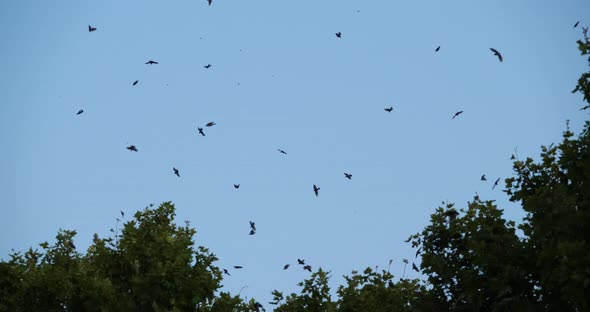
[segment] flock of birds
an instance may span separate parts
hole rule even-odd
[[[305,263],[305,259],[297,259],[297,264],[301,266],[305,270],[312,272],[312,268],[311,265]],[[502,54],[495,48],[490,48],[490,51],[497,57],[500,62],[503,62],[504,58]],[[255,235],[257,232],[256,226],[254,221],[249,221],[250,227],[249,235]],[[313,191],[316,197],[319,196],[320,187],[313,183]],[[138,148],[134,145],[130,145],[125,148],[131,152],[138,152]],[[197,128],[198,134],[204,137],[206,135],[203,127],[199,126]],[[451,117],[451,119],[455,119],[464,113],[463,112],[462,110],[454,113]],[[173,174],[180,178],[180,170],[173,166]],[[91,33],[97,31],[97,27],[88,25],[88,31]],[[149,60],[144,64],[149,65],[158,65],[159,63],[153,60]],[[204,127],[209,128],[215,126],[215,122],[211,121],[204,125]],[[499,183],[501,178],[499,176],[493,184],[492,189],[493,191]],[[384,111],[388,113],[392,113],[394,109],[393,106],[384,108]],[[349,180],[352,180],[352,174],[345,172],[343,177]],[[342,32],[336,32],[335,35],[337,39],[342,39]],[[487,181],[487,177],[484,173],[479,180],[484,182]],[[412,269],[419,273],[419,268],[412,262]],[[288,155],[286,151],[282,149],[277,149],[278,152],[284,155]],[[288,264],[284,264],[283,270],[287,270],[292,265]],[[233,269],[241,269],[244,267],[240,265],[234,265]],[[85,110],[81,109],[77,112],[77,116],[83,114]],[[223,269],[223,273],[229,276],[231,275],[227,269]],[[212,65],[208,64],[202,67],[206,69],[211,69]],[[240,184],[232,184],[236,190],[240,188]],[[139,82],[139,80],[135,80],[132,84],[132,86],[136,86]],[[434,51],[439,52],[442,46],[437,46]],[[583,28],[584,35],[586,34],[589,28]],[[206,0],[210,6],[212,4],[213,0]],[[575,23],[574,28],[575,28],[579,25],[579,21]],[[515,154],[512,154],[511,159],[516,159]],[[416,257],[420,254],[420,248],[416,253]],[[124,218],[124,213],[122,210],[121,214]],[[407,259],[403,261],[407,264]],[[454,217],[459,213],[453,212],[456,213]],[[590,108],[590,104],[589,106],[585,108]],[[448,216],[452,218],[454,216]]]

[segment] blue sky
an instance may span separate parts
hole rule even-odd
[[[296,283],[310,275],[295,264],[297,258],[332,271],[334,287],[352,270],[377,265],[384,267],[393,258],[392,272],[399,278],[403,269],[402,258],[413,259],[414,251],[402,241],[428,224],[430,215],[443,199],[464,207],[477,191],[483,199],[496,199],[508,217],[517,220],[523,215],[500,189],[490,190],[494,179],[512,175],[510,156],[517,145],[520,158],[538,155],[540,145],[559,141],[567,118],[577,133],[586,119],[581,96],[570,92],[587,64],[576,49],[582,26],[589,25],[589,1],[435,1],[215,1],[208,7],[206,1],[40,1],[22,0],[0,2],[0,33],[2,37],[0,83],[0,143],[3,148],[0,165],[0,191],[3,201],[0,222],[0,257],[6,259],[11,249],[22,250],[54,237],[59,228],[78,230],[76,246],[86,249],[94,232],[106,237],[121,209],[129,215],[151,203],[175,202],[180,223],[188,219],[197,230],[196,243],[208,247],[220,258],[219,267],[245,266],[224,280],[225,290],[248,296],[267,302],[273,289],[296,291]],[[202,137],[195,130],[211,120],[218,123]],[[505,56],[503,64],[488,50],[493,46]],[[256,222],[258,234],[249,237],[249,219]],[[124,147],[134,143],[140,151],[132,154]],[[313,196],[312,184],[320,186],[320,197]],[[464,114],[451,121],[452,113],[463,110]],[[173,175],[172,167],[180,168],[180,178]],[[344,171],[354,174],[351,181],[344,178]],[[490,181],[483,183],[479,179],[484,172]],[[288,271],[281,271],[286,262],[293,265]],[[390,115],[382,109],[391,106],[395,109]],[[88,24],[99,28],[89,34]],[[143,64],[152,58],[158,65]]]

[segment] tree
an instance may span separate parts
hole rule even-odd
[[[102,239],[95,235],[93,242],[85,255],[78,252],[73,242],[76,232],[63,230],[58,233],[55,244],[51,246],[46,242],[40,244],[41,252],[31,249],[23,255],[14,252],[9,261],[0,263],[0,311],[53,311],[57,310],[96,311],[260,311],[261,306],[253,300],[245,302],[240,298],[224,292],[217,294],[222,276],[220,270],[213,263],[218,259],[204,247],[194,247],[193,237],[197,232],[187,224],[183,228],[174,224],[175,210],[174,205],[168,202],[156,208],[149,207],[135,214],[135,219],[126,223],[121,234]]]

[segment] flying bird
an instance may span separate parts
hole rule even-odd
[[[155,64],[160,64],[158,62],[151,60],[149,60],[149,61],[144,64],[152,65]]]
[[[321,189],[314,184],[313,187],[314,192],[316,196],[316,198],[319,194],[319,190]]]
[[[312,267],[309,265],[305,265],[303,268],[303,269],[308,271],[311,272],[312,272]]]
[[[249,221],[249,222],[251,229],[256,230],[255,222],[251,221]]]
[[[124,212],[122,211],[120,211],[122,218],[124,218]]]
[[[231,276],[231,275],[228,271],[227,269],[223,269],[223,271],[226,275]]]
[[[497,56],[500,62],[503,62],[503,58],[499,51],[495,50],[497,49],[491,48],[490,49],[494,54],[495,55]]]
[[[239,189],[240,185],[241,184],[235,184],[233,185],[235,189]]]
[[[336,37],[341,38],[341,32],[337,32],[336,34],[335,32]]]
[[[206,127],[210,127],[216,125],[216,123],[214,122],[210,122],[205,125]]]
[[[579,25],[579,21],[578,21],[574,24],[573,28],[575,28]]]
[[[421,249],[421,246],[416,252],[415,257],[417,258],[420,253]]]
[[[139,80],[137,80],[133,82],[132,86],[134,86],[138,84]]]
[[[352,177],[352,174],[346,173],[344,173],[345,177],[349,179],[350,181]]]
[[[88,31],[91,32],[95,31],[98,29],[95,27],[93,27],[89,25],[88,27]]]
[[[68,241],[68,245],[73,249],[77,249],[76,248],[75,244],[71,241],[69,243]]]
[[[513,154],[512,153],[510,160],[512,160],[516,159],[515,155]]]
[[[207,0],[209,7],[212,3],[212,0]]]
[[[199,135],[200,133],[202,136],[206,136],[205,135],[203,131],[203,128],[199,127],[198,128]]]
[[[208,64],[202,67],[206,68],[204,69],[208,69],[213,65],[210,64]]]
[[[128,150],[134,152],[138,152],[138,149],[133,145],[131,145],[127,147]]]
[[[276,149],[281,153],[287,155],[287,154],[284,150],[280,149]]]
[[[385,108],[384,110],[389,113],[391,113],[393,111],[393,107],[388,107],[390,108]]]
[[[412,263],[412,269],[416,271],[417,272],[419,272],[419,270],[417,266],[414,264],[416,263]]]
[[[492,190],[497,186],[500,180],[500,178],[499,178],[494,182],[494,186],[493,184]]]
[[[590,105],[587,105],[583,107],[579,110],[585,110],[589,108],[590,108]]]
[[[256,234],[256,230],[255,229],[251,229],[249,233],[249,235],[255,235]]]
[[[241,269],[244,267],[242,266],[232,266],[236,269]]]
[[[483,174],[480,179],[482,181],[487,181],[487,179],[485,175],[486,174]]]
[[[439,45],[435,50],[435,52],[438,52],[439,51],[441,47]]]
[[[178,176],[179,177],[180,177],[179,172],[179,170],[177,168],[173,167],[174,174]]]
[[[85,111],[82,109],[80,109],[77,113],[76,115],[79,115],[83,113]]]
[[[452,119],[454,119],[459,116],[459,115],[463,113],[463,111],[459,111],[455,113],[452,117]]]
[[[305,260],[301,259],[298,258],[297,261],[299,265],[305,265]]]
[[[284,264],[283,270],[287,270],[289,268],[290,264],[286,264],[285,266]]]

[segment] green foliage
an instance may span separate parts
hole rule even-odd
[[[226,293],[215,294],[221,285],[221,272],[213,263],[218,259],[204,247],[194,247],[193,237],[197,232],[188,226],[180,227],[174,224],[175,208],[171,203],[164,203],[155,209],[148,208],[135,214],[135,219],[126,223],[121,234],[111,238],[100,238],[96,235],[85,256],[77,252],[72,240],[77,232],[63,230],[58,233],[55,244],[51,246],[47,242],[40,244],[42,252],[31,249],[23,255],[14,252],[9,262],[0,262],[0,311],[55,311],[59,310],[82,311],[260,311],[260,306],[256,301],[245,302]]]
[[[328,312],[335,311],[335,305],[332,301],[329,293],[330,289],[328,285],[329,276],[329,272],[324,271],[320,268],[319,270],[313,273],[310,278],[305,280],[298,285],[302,287],[301,294],[292,293],[286,297],[286,302],[275,309],[275,311],[282,312]],[[274,290],[274,302],[280,302],[283,297],[282,293]]]
[[[587,73],[582,74],[578,81],[576,88],[571,92],[575,93],[578,92],[582,93],[586,102],[590,104],[590,72],[585,72]],[[588,36],[588,29],[586,26],[583,30],[583,34],[584,36],[583,40],[577,40],[578,48],[582,55],[590,55],[590,38]],[[590,56],[587,58],[590,66]]]

